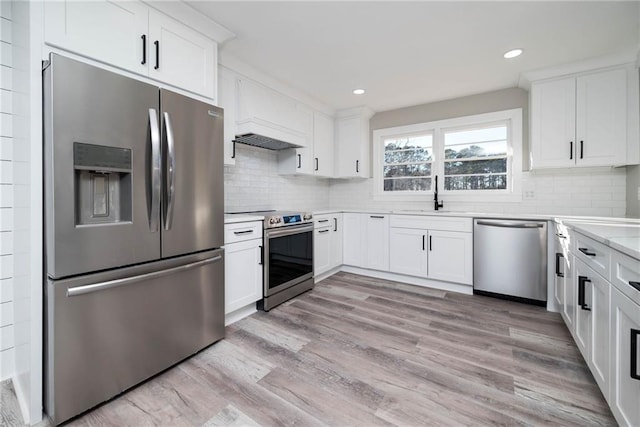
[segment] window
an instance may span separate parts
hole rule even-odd
[[[431,134],[384,138],[384,163],[383,167],[384,181],[384,191],[426,191],[431,189],[431,165],[433,158],[433,138]]]
[[[374,130],[374,197],[379,200],[426,200],[425,196],[433,193],[434,176],[440,176],[438,192],[446,199],[495,201],[520,199],[522,127],[522,109],[510,110],[385,129]]]

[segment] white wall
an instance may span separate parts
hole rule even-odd
[[[329,205],[329,180],[311,177],[278,175],[277,152],[236,143],[236,164],[232,166],[225,166],[225,212],[232,212],[277,209],[283,210],[290,209],[312,210],[326,209]]]
[[[13,175],[14,167],[13,100],[14,92],[13,88],[12,22],[12,3],[3,1],[0,4],[0,381],[11,377],[15,374],[14,313],[13,264],[14,260],[13,250],[14,230],[13,218],[14,204],[13,196],[14,186],[14,179]]]

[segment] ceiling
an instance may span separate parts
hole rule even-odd
[[[605,1],[533,2],[507,1],[495,2],[435,2],[361,1],[347,2],[213,1],[186,1],[194,8],[234,32],[237,37],[222,45],[221,56],[228,54],[336,109],[367,105],[376,112],[517,86],[520,73],[638,48],[640,39],[640,1],[619,2]],[[517,47],[525,49],[522,56],[509,60],[502,58],[503,52]],[[358,96],[351,94],[354,88],[365,88],[366,94]]]

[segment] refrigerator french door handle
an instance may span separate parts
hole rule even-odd
[[[149,222],[149,226],[152,233],[159,232],[159,227],[161,192],[161,158],[160,135],[157,112],[152,108],[148,110],[149,117],[149,121],[151,141],[151,177],[150,181],[151,189],[151,205]]]
[[[166,190],[167,194],[167,200],[166,211],[164,221],[165,230],[171,230],[175,200],[175,146],[173,132],[170,117],[168,112],[163,112],[164,120],[165,132],[167,143],[167,159],[166,172],[167,186]]]
[[[192,269],[218,261],[222,259],[222,255],[218,255],[211,258],[167,269],[139,275],[131,277],[119,279],[87,285],[74,287],[67,289],[67,296],[71,297],[104,290],[115,287],[132,284],[138,282],[161,277]]]

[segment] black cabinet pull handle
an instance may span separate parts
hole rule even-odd
[[[142,59],[141,64],[144,65],[146,64],[146,35],[143,34],[141,37],[142,41]]]
[[[384,219],[386,217],[382,216],[379,216],[371,215],[370,218],[380,219]]]
[[[242,231],[234,231],[234,234],[237,235],[241,235],[253,233],[253,230],[244,230]]]
[[[317,222],[321,223],[327,222],[330,220],[326,219],[322,219]]]
[[[359,173],[359,160],[356,160],[356,173]]]
[[[640,282],[632,281],[628,281],[629,285],[630,285],[639,291],[640,291]]]
[[[556,258],[555,271],[556,276],[560,277],[564,277],[564,273],[561,273],[559,269],[560,265],[560,258],[564,258],[564,255],[561,253],[557,253],[555,254]]]
[[[334,232],[337,232],[337,218],[334,217],[333,219],[334,221]]]
[[[325,233],[331,231],[327,229],[324,230],[319,230],[319,233]]]
[[[570,159],[573,159],[573,141],[570,141]]]
[[[429,239],[429,251],[432,251],[432,237],[430,234]]]
[[[592,252],[590,252],[588,248],[578,248],[579,251],[588,256],[594,257],[595,255],[596,257],[596,253]]]
[[[315,171],[318,171],[319,169],[319,161],[317,157],[315,159]]]
[[[260,258],[259,265],[263,265],[264,263],[264,249],[262,245],[259,246],[260,254]]]
[[[580,305],[581,309],[587,311],[591,311],[591,308],[586,305],[585,300],[585,285],[587,282],[591,283],[591,281],[585,276],[579,276],[578,279],[578,305]]]
[[[582,139],[580,142],[580,159],[583,159],[583,144],[584,146]]]
[[[157,40],[155,41],[154,41],[156,57],[156,63],[154,67],[155,70],[159,69],[159,53],[160,55],[159,48],[159,41]]]
[[[640,380],[640,375],[638,372],[638,349],[637,351],[638,343],[638,336],[640,336],[640,330],[631,328],[630,331],[630,366],[630,374],[631,378],[636,380]]]
[[[298,159],[298,163],[297,168],[301,168],[301,154],[297,154]]]
[[[234,139],[232,142],[232,154],[231,158],[234,159],[235,159],[236,155],[236,142]]]
[[[425,251],[425,235],[422,235],[422,250]]]

